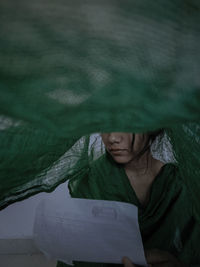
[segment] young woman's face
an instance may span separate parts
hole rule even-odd
[[[143,147],[144,143],[144,135],[142,134],[125,133],[121,132],[113,132],[111,133],[102,133],[101,135],[103,142],[105,145],[106,149],[108,152],[113,158],[117,163],[125,164],[131,161]]]

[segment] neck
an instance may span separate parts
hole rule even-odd
[[[147,178],[151,180],[152,176],[154,178],[160,170],[164,163],[152,157],[151,153],[146,152],[144,155],[143,155],[138,159],[133,160],[126,164],[124,166],[125,171],[129,178],[131,177],[135,179],[141,179],[141,177],[144,177],[144,179],[148,179]]]
[[[146,206],[149,200],[151,186],[156,176],[159,172],[161,168],[161,167],[165,164],[160,161],[153,158],[151,154],[147,152],[139,158],[131,161],[124,166],[126,174],[132,187],[136,194],[140,202],[143,206]]]
[[[143,173],[147,171],[148,171],[149,167],[151,170],[152,165],[154,160],[150,152],[148,151],[147,151],[140,157],[132,160],[124,166],[124,167],[126,171],[139,174],[139,173]]]

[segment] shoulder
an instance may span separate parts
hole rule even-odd
[[[169,195],[175,197],[175,195],[177,199],[181,199],[184,201],[189,198],[190,198],[188,190],[185,179],[182,175],[181,171],[178,165],[177,165],[170,163],[164,164],[160,171],[156,178],[156,186],[160,188],[160,191],[162,188],[163,195],[167,196]]]
[[[93,195],[96,194],[97,189],[101,189],[103,185],[103,181],[105,177],[109,171],[109,163],[106,156],[102,155],[101,157],[91,163],[88,167],[83,170],[75,177],[69,181],[68,186],[70,193],[71,197],[89,198],[93,198]]]

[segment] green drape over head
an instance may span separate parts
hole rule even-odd
[[[144,0],[88,0],[84,1],[22,0],[17,1],[3,0],[0,3],[0,171],[0,204],[2,208],[13,202],[41,191],[52,191],[57,185],[82,173],[89,167],[89,163],[95,159],[90,139],[83,137],[91,133],[120,131],[131,132],[145,132],[156,129],[165,128],[172,142],[174,153],[182,174],[189,189],[196,209],[196,215],[200,217],[200,207],[199,203],[200,181],[199,161],[200,151],[199,115],[200,85],[199,75],[200,63],[200,2],[195,0],[158,0],[154,1]]]

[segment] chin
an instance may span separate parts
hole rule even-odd
[[[123,164],[128,164],[126,163],[130,162],[131,159],[124,157],[116,156],[114,157],[113,155],[113,158],[116,163]]]

